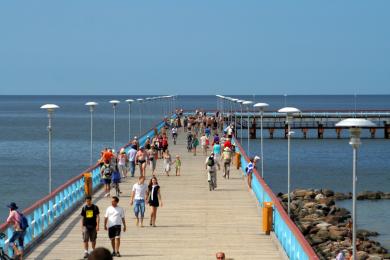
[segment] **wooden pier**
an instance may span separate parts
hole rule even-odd
[[[161,189],[164,205],[158,209],[157,227],[149,227],[149,209],[146,210],[145,228],[136,227],[133,211],[129,204],[129,196],[132,186],[138,178],[129,178],[121,184],[123,194],[120,198],[119,205],[125,208],[128,232],[122,233],[121,253],[123,259],[215,259],[215,253],[219,251],[225,252],[227,259],[283,259],[275,241],[261,231],[261,212],[254,197],[248,189],[240,171],[232,168],[231,179],[227,180],[221,177],[221,170],[218,174],[218,187],[216,191],[209,192],[206,174],[204,167],[205,157],[199,151],[197,157],[186,151],[185,133],[179,132],[178,145],[169,144],[172,156],[181,155],[182,161],[182,176],[176,177],[173,171],[169,177],[160,175],[163,169],[162,160],[157,162],[158,176]],[[81,259],[83,255],[80,221],[80,207],[68,219],[61,224],[27,256],[27,259]],[[110,198],[103,198],[102,192],[97,192],[92,199],[99,206],[101,213],[102,224],[105,210],[110,204]],[[101,223],[96,246],[102,246],[111,249],[107,234]],[[148,168],[147,178],[149,181],[151,174]],[[136,176],[140,175],[136,170]]]
[[[293,122],[291,124],[291,129],[295,129],[302,133],[302,137],[306,140],[309,130],[315,129],[317,138],[320,139],[324,138],[325,132],[331,131],[336,138],[342,138],[342,132],[347,130],[335,126],[336,123],[347,118],[362,118],[370,120],[376,124],[376,127],[372,127],[368,129],[364,129],[371,138],[379,138],[390,139],[390,110],[372,111],[363,110],[365,111],[304,111],[294,116]],[[236,112],[230,113],[224,118],[227,122],[235,124],[239,134],[240,129],[249,129],[250,133],[249,135],[252,140],[257,138],[256,129],[260,129],[260,117],[259,112],[253,111],[249,113],[249,124],[248,121],[248,113],[242,113]],[[288,130],[287,128],[285,115],[275,112],[265,112],[263,116],[263,128],[265,131],[264,136],[268,136],[271,140],[273,138],[276,130],[280,130],[284,131],[284,136],[286,139]],[[242,125],[241,122],[241,114],[242,116]]]

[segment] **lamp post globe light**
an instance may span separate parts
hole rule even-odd
[[[124,101],[128,103],[128,140],[131,140],[131,106],[134,101],[133,99],[128,99]]]
[[[353,171],[352,186],[353,190],[352,199],[352,241],[353,259],[355,260],[357,259],[356,240],[356,228],[357,224],[356,207],[356,194],[357,172],[356,174],[357,168],[357,150],[361,144],[360,137],[362,127],[375,127],[375,124],[369,120],[357,118],[349,118],[339,122],[334,126],[339,127],[349,128],[350,134],[350,140],[349,144],[353,147]]]
[[[280,113],[286,114],[286,122],[288,126],[288,171],[288,215],[290,218],[290,175],[291,177],[290,168],[290,146],[291,134],[292,136],[293,132],[291,132],[291,123],[293,119],[293,115],[302,112],[298,109],[293,107],[285,107],[278,110],[279,114]]]
[[[113,131],[113,149],[116,149],[116,106],[121,102],[117,100],[112,100],[108,102],[111,103],[113,107],[114,118]]]
[[[139,114],[140,112],[139,119],[139,136],[143,135],[142,134],[142,106],[141,108],[143,100],[142,98],[138,98],[137,101],[139,104]]]
[[[250,157],[250,147],[249,145],[250,141],[249,143],[250,135],[250,113],[249,109],[253,103],[252,101],[244,101],[243,104],[244,105],[247,107],[247,117],[248,121],[247,128],[247,148],[248,154]]]
[[[87,102],[85,105],[89,107],[90,113],[90,163],[91,167],[93,163],[93,114],[95,107],[99,104],[95,102]]]
[[[264,166],[263,161],[264,163],[263,146],[263,116],[265,109],[270,105],[266,103],[256,103],[254,106],[254,107],[259,109],[260,113],[260,130],[261,154],[260,153],[261,161],[261,176],[264,181]],[[263,194],[262,199],[264,204],[264,188],[263,190]]]
[[[48,159],[49,163],[48,167],[49,175],[49,194],[51,194],[52,190],[52,141],[51,143],[52,135],[52,114],[53,114],[55,110],[59,108],[60,107],[54,104],[47,104],[43,105],[39,108],[47,110],[48,114],[48,128],[47,126],[48,132]]]

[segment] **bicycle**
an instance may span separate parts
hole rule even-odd
[[[224,177],[228,179],[230,178],[230,161],[225,161],[224,164]]]
[[[208,172],[209,178],[208,183],[209,181],[209,190],[211,191],[215,189],[216,187],[216,172]]]
[[[1,246],[0,247],[0,260],[11,260],[12,258],[6,254]],[[5,240],[3,239],[7,236],[3,233],[0,233],[0,239],[3,240]]]
[[[116,196],[119,197],[121,193],[119,185],[121,177],[120,179],[120,173],[118,172],[114,172],[112,175],[112,187],[115,191],[116,192]]]
[[[173,140],[174,145],[176,145],[177,135],[178,134],[174,133],[172,134]]]

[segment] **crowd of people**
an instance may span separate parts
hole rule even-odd
[[[231,141],[235,131],[233,123],[225,128],[223,118],[218,112],[209,116],[205,112],[197,111],[191,116],[183,116],[182,111],[178,111],[176,118],[165,119],[165,124],[159,133],[156,129],[153,138],[147,137],[145,142],[141,145],[137,137],[133,138],[129,144],[128,149],[122,148],[118,152],[110,148],[104,148],[99,159],[101,180],[104,185],[104,197],[111,197],[111,205],[105,209],[103,225],[111,242],[112,250],[111,256],[120,257],[120,242],[121,232],[126,232],[125,209],[119,205],[119,199],[121,192],[119,185],[125,178],[134,178],[137,166],[139,170],[138,180],[132,187],[130,198],[130,205],[133,209],[137,227],[144,227],[144,222],[146,205],[150,206],[150,227],[156,227],[157,209],[163,205],[161,190],[156,175],[170,176],[171,169],[174,164],[175,176],[181,176],[182,161],[180,155],[172,156],[169,150],[169,130],[175,146],[179,130],[182,126],[186,136],[188,152],[197,157],[197,148],[200,144],[202,154],[205,158],[205,164],[210,191],[217,188],[217,171],[223,169],[223,178],[230,179],[230,168],[235,152],[235,147]],[[84,258],[92,257],[89,245],[94,253],[100,224],[100,210],[98,206],[93,204],[91,196],[85,196],[85,203],[81,211],[81,226],[83,238]],[[10,215],[7,222],[14,224],[15,233],[10,240],[10,244],[21,259],[23,252],[23,239],[25,232],[21,224],[22,214],[17,211],[17,207],[14,203],[9,205]],[[256,162],[259,158],[255,157],[247,167],[248,183],[250,188],[251,173],[256,166]],[[116,194],[112,197],[111,193],[112,187],[115,187]],[[162,160],[162,167],[158,170],[158,160]],[[150,178],[147,185],[145,181],[150,170]],[[15,241],[19,241],[19,247],[16,246]]]

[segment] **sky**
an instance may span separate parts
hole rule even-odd
[[[204,0],[189,1],[177,0],[136,1],[124,0],[107,1],[95,0],[62,0],[10,1],[0,0],[0,95],[50,95],[59,94],[74,95],[203,94],[254,94],[258,95],[301,94],[390,94],[390,0],[368,1],[364,0],[322,1]]]

